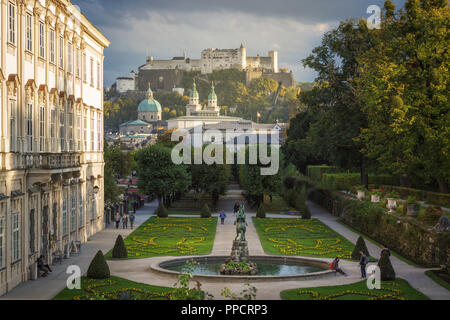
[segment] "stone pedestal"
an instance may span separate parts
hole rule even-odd
[[[247,241],[243,241],[237,240],[239,241],[234,241],[233,244],[231,254],[231,260],[236,263],[243,262],[247,261],[248,259],[249,254],[248,247],[248,243]]]
[[[258,271],[257,265],[255,263],[248,260],[249,256],[248,243],[247,241],[234,240],[232,248],[231,257],[221,266],[220,270],[221,274],[232,275],[257,275]]]

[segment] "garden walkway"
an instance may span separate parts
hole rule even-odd
[[[68,276],[66,272],[68,266],[73,265],[79,266],[84,274],[86,273],[90,263],[98,250],[102,250],[105,255],[114,245],[116,238],[120,234],[124,237],[128,236],[133,231],[130,229],[117,229],[111,224],[108,228],[96,234],[86,243],[82,245],[82,251],[80,255],[63,260],[63,263],[51,267],[53,271],[46,277],[33,281],[29,281],[21,284],[5,295],[0,297],[0,300],[50,300],[63,289],[65,288]],[[136,213],[136,219],[134,225],[135,228],[148,219],[153,213],[157,207],[157,202],[146,203],[144,207]]]

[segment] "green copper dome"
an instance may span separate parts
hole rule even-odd
[[[214,82],[213,84],[212,82],[211,91],[211,92],[208,97],[208,100],[217,100],[217,96],[215,92]]]
[[[147,92],[147,99],[143,100],[139,105],[138,108],[138,112],[162,112],[162,109],[160,103],[153,98],[153,93],[149,85],[149,88]]]

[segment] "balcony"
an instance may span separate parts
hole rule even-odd
[[[32,154],[34,155],[27,154],[21,155],[23,167],[27,169],[35,169],[54,170],[72,168],[77,168],[81,166],[81,153],[68,153],[66,154]]]

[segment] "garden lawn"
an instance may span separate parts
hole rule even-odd
[[[305,256],[311,257],[330,258],[339,257],[343,259],[351,260],[351,254],[354,248],[353,244],[317,219],[306,220],[302,219],[260,219],[254,218],[253,220],[263,247],[267,254],[280,255]]]
[[[140,226],[124,240],[125,245],[128,253],[128,259],[145,258],[159,256],[177,256],[200,255],[209,254],[212,249],[216,231],[217,223],[217,218],[184,218],[176,217],[162,218],[152,217]],[[112,249],[104,256],[108,259],[112,259]]]
[[[402,279],[397,279],[394,281],[390,281],[382,282],[381,289],[379,290],[368,290],[366,280],[355,284],[338,286],[326,287],[306,288],[281,291],[281,298],[284,300],[429,300],[429,298],[410,286],[408,282]]]
[[[443,287],[450,291],[450,283],[441,278],[437,273],[440,271],[428,270],[430,271],[426,271],[425,274],[438,284]],[[446,275],[447,279],[450,279],[450,275]]]
[[[116,300],[119,293],[126,291],[131,292],[133,300],[171,300],[171,294],[174,290],[174,288],[161,287],[138,283],[113,276],[108,279],[102,280],[89,279],[86,277],[81,277],[81,289],[69,290],[67,287],[54,297],[53,300]]]

